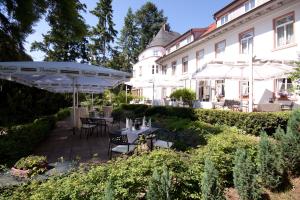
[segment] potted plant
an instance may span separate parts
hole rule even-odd
[[[31,156],[21,158],[21,159],[17,161],[13,167],[11,169],[11,174],[18,177],[25,178],[31,177],[35,175],[43,173],[48,170],[48,165],[47,160],[45,156],[35,156],[31,155]]]

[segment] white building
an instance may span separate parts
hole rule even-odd
[[[169,95],[174,89],[182,87],[190,88],[195,91],[199,100],[204,101],[214,102],[226,99],[249,101],[249,77],[238,80],[229,78],[221,78],[218,80],[208,77],[204,79],[197,78],[197,74],[204,73],[209,68],[211,63],[217,63],[224,66],[231,65],[248,65],[250,51],[253,51],[254,63],[267,63],[268,66],[276,66],[280,63],[290,64],[290,61],[299,61],[300,51],[299,44],[300,40],[300,0],[235,0],[214,14],[215,22],[208,27],[203,29],[192,29],[168,44],[161,48],[160,58],[156,59],[156,64],[159,68],[158,73],[151,74],[151,66],[146,60],[142,65],[141,60],[134,67],[135,74],[132,82],[138,80],[145,83],[140,85],[133,84],[133,87],[142,90],[141,95],[152,100],[152,90],[155,93],[154,100],[160,100]],[[289,81],[280,77],[274,78],[263,79],[253,81],[253,99],[255,104],[259,104],[268,103],[271,98],[279,100],[288,100],[287,96],[289,85]],[[146,82],[151,79],[154,79],[154,89],[147,89]],[[166,84],[156,85],[156,80],[168,80]],[[266,73],[266,71],[258,69],[258,73]],[[139,76],[137,79],[137,71],[139,71]]]

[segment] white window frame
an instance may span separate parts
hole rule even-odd
[[[224,41],[221,41],[215,44],[215,57],[218,58],[222,58],[224,56],[226,48],[226,40],[222,40]]]
[[[155,74],[155,65],[152,65],[152,74]]]
[[[248,1],[244,4],[245,12],[247,12],[251,10],[255,7],[255,0],[250,0]]]
[[[188,73],[188,56],[186,56],[182,58],[182,72],[183,74]]]
[[[243,97],[249,97],[249,81],[240,81],[240,95]],[[245,94],[244,92],[245,90]]]
[[[286,15],[285,15],[274,20],[275,36],[275,46],[276,48],[281,47],[294,43],[295,37],[295,31],[294,27],[295,19],[295,15],[294,13],[290,13]],[[282,44],[278,44],[278,29],[283,27],[284,29],[284,43]],[[287,36],[287,27],[288,25],[292,25],[292,29],[293,33],[292,38],[290,41],[288,41]],[[277,26],[277,22],[285,18],[287,18],[288,19],[290,17],[292,16],[293,19],[282,24],[278,25]]]
[[[224,79],[222,80],[217,80],[215,81],[216,89],[216,95],[218,98],[225,97],[225,81]],[[219,93],[218,91],[220,88],[221,92]]]
[[[226,24],[229,20],[229,14],[227,14],[223,16],[220,18],[221,25],[222,25]]]
[[[139,76],[142,76],[142,66],[139,66]]]
[[[251,50],[252,52],[253,50],[253,45],[254,31],[252,30],[250,30],[240,34],[240,53],[243,54],[249,54]],[[247,51],[244,51],[243,44],[245,42],[247,47],[246,50]]]
[[[204,59],[205,53],[204,49],[202,49],[196,52],[196,68],[197,70],[201,68],[201,63]]]
[[[176,50],[180,48],[180,43],[179,43],[177,44],[176,45]]]
[[[173,76],[176,75],[177,62],[175,61],[174,61],[171,63],[172,73]]]
[[[160,52],[158,50],[154,50],[153,52],[153,56],[158,56],[158,52]]]
[[[187,44],[189,44],[192,40],[192,36],[190,36],[192,35],[188,36],[186,40],[187,40]]]
[[[162,65],[161,69],[162,73],[162,75],[166,75],[167,73],[167,65]]]

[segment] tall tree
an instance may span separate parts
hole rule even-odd
[[[0,3],[0,52],[6,52],[4,53],[0,53],[0,61],[26,60],[31,60],[30,56],[25,53],[25,50],[23,45],[26,38],[29,34],[33,33],[33,27],[34,23],[38,21],[42,15],[46,11],[47,5],[46,0],[26,0],[28,1],[20,0],[1,0]]]
[[[124,20],[124,25],[121,31],[121,35],[119,39],[118,44],[122,54],[125,58],[126,59],[126,63],[125,65],[132,67],[133,64],[138,61],[139,45],[139,38],[140,40],[138,28],[135,18],[135,16],[133,13],[131,8],[129,8],[126,16]]]
[[[92,59],[92,63],[95,64],[101,65],[105,65],[108,60],[111,53],[113,49],[111,45],[114,41],[117,34],[117,32],[114,28],[113,18],[112,1],[113,0],[100,0],[97,4],[96,8],[90,12],[97,17],[98,17],[98,22],[96,26],[92,28],[91,35],[92,44],[91,45]]]
[[[140,51],[143,51],[149,43],[153,37],[153,36],[157,34],[163,24],[167,22],[167,17],[164,16],[163,11],[164,10],[158,10],[158,9],[155,4],[151,3],[152,2],[148,2],[142,6],[136,13],[136,18],[137,24],[139,28],[140,36],[141,36],[139,44]]]
[[[87,39],[85,38],[87,35],[87,26],[85,23],[83,18],[79,13],[85,11],[86,6],[78,0],[48,0],[49,4],[49,10],[47,15],[46,20],[49,24],[51,28],[43,37],[43,42],[34,42],[32,45],[32,50],[38,50],[43,51],[46,55],[44,60],[51,61],[64,61],[89,60],[85,51],[87,44]]]

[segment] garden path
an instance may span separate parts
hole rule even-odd
[[[80,139],[78,130],[75,135],[73,135],[71,127],[70,119],[65,119],[67,120],[57,122],[57,126],[56,127],[43,142],[40,143],[38,147],[34,151],[34,155],[42,155],[47,157],[48,162],[56,162],[62,160],[69,161],[78,160],[81,162],[106,162],[108,159],[107,150],[108,152],[108,137],[104,133],[102,137],[100,133],[98,137],[95,133],[87,139],[84,136]]]

